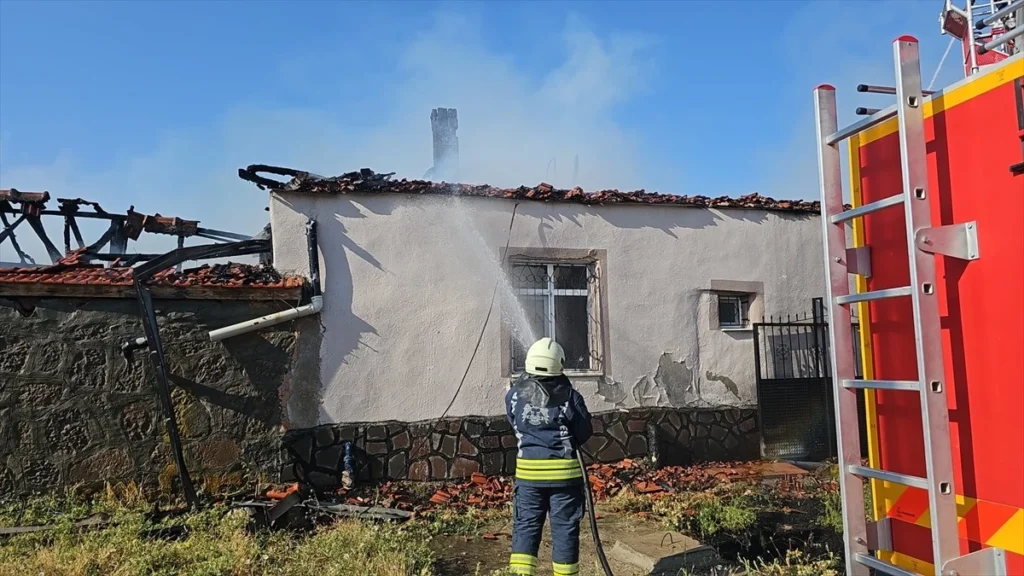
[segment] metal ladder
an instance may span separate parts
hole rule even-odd
[[[1003,550],[988,548],[961,557],[939,316],[934,253],[971,261],[979,257],[976,222],[932,227],[929,205],[922,92],[918,40],[906,35],[893,41],[897,103],[843,129],[838,128],[834,87],[825,84],[814,90],[818,131],[818,157],[825,263],[828,274],[829,327],[834,385],[847,575],[868,576],[870,568],[884,574],[911,576],[916,574],[875,557],[872,552],[893,549],[888,519],[869,523],[865,517],[862,479],[892,482],[928,491],[933,559],[937,574],[944,576],[984,574],[994,576],[1007,574]],[[920,394],[926,470],[924,478],[862,466],[856,396],[862,389],[915,391]],[[918,380],[856,380],[849,304],[909,296],[912,302]],[[895,116],[898,120],[903,192],[850,210],[844,208],[839,146],[842,141]],[[845,225],[854,219],[897,206],[904,208],[910,267],[909,286],[850,294],[849,274],[870,275],[870,248],[847,248]]]

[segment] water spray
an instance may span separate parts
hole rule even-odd
[[[447,415],[456,401],[464,385],[480,347],[492,314],[494,306],[500,292],[511,292],[510,287],[503,284],[501,265],[507,257],[518,208],[518,202],[513,208],[509,223],[508,234],[504,250],[500,256],[499,269],[499,276],[496,280],[492,292],[487,312],[481,330],[462,377],[453,395],[445,409],[437,421],[442,421]],[[613,576],[600,540],[594,507],[594,500],[585,465],[582,458],[582,453],[578,446],[573,442],[577,460],[582,472],[584,494],[591,532],[598,558],[605,576]],[[513,324],[522,324],[514,328],[516,332],[529,331],[529,323],[525,321],[525,314],[520,309]],[[404,475],[410,464],[407,460],[405,469],[399,476]],[[467,223],[472,227],[472,222],[467,219]],[[523,333],[524,337],[532,337]]]

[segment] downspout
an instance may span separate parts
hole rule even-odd
[[[306,224],[310,277],[312,292],[310,303],[302,306],[267,315],[251,320],[214,330],[208,333],[211,341],[218,341],[278,324],[291,320],[308,316],[319,313],[323,307],[323,297],[321,288],[317,239],[316,220],[309,219]]]

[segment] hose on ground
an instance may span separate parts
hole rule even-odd
[[[584,494],[591,532],[597,555],[605,576],[614,576],[612,572],[604,551],[602,543],[599,536],[593,497],[586,468],[582,458],[582,453],[577,446],[575,449],[577,459],[583,475],[583,484]]]

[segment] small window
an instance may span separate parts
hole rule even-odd
[[[513,263],[509,272],[510,283],[519,301],[520,309],[509,312],[524,315],[519,323],[527,323],[535,338],[551,337],[561,344],[566,353],[565,368],[570,371],[585,372],[599,371],[600,367],[597,296],[597,277],[595,267],[591,264],[530,262],[526,263]],[[519,340],[530,338],[522,337],[513,329],[511,344],[511,367],[514,373],[524,370],[526,348]],[[512,318],[513,328],[517,322]]]
[[[718,294],[718,319],[720,328],[747,328],[749,324],[749,317],[750,299],[748,295],[725,294]]]

